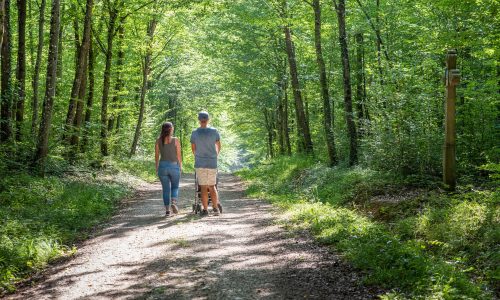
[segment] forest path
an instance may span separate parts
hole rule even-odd
[[[308,235],[294,236],[275,224],[274,210],[267,202],[244,198],[244,187],[236,176],[222,174],[219,187],[224,210],[222,216],[201,218],[192,214],[190,209],[194,195],[194,181],[191,175],[186,175],[182,180],[180,204],[182,208],[180,215],[165,219],[161,196],[161,186],[157,184],[145,185],[138,196],[131,200],[110,222],[109,226],[95,237],[83,243],[74,258],[51,267],[39,282],[6,298],[13,299],[239,299],[374,299],[378,291],[361,286],[359,275],[336,255],[316,245]]]

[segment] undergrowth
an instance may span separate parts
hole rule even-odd
[[[155,171],[155,164],[154,157],[136,157],[134,158],[118,160],[113,161],[113,167],[125,173],[127,173],[140,178],[148,182],[154,182],[158,180],[158,177]],[[191,163],[184,163],[182,173],[194,173],[194,169]]]
[[[389,298],[463,299],[490,299],[499,290],[500,268],[500,215],[498,182],[491,181],[480,188],[460,185],[458,193],[449,194],[439,189],[440,183],[435,178],[418,176],[401,178],[392,174],[360,168],[329,168],[306,157],[281,158],[266,162],[253,169],[240,171],[239,175],[251,183],[248,190],[251,195],[265,198],[282,207],[286,212],[282,221],[289,228],[309,228],[320,242],[333,245],[357,268],[368,271],[366,282],[387,288],[390,292],[382,297]]]
[[[124,182],[108,181],[87,175],[82,177],[61,177],[51,176],[44,178],[32,176],[27,173],[12,173],[0,176],[0,294],[15,290],[15,283],[46,266],[51,260],[76,251],[72,243],[86,237],[91,229],[111,216],[117,206],[119,199],[124,197],[130,190]]]

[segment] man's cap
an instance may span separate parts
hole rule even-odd
[[[203,120],[208,120],[209,118],[209,113],[205,111],[201,111],[203,112],[199,112],[198,115],[198,120],[202,121]]]

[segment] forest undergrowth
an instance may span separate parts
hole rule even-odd
[[[484,167],[490,174],[474,185],[462,181],[456,193],[449,193],[442,189],[438,178],[419,176],[400,177],[395,174],[362,168],[329,167],[310,158],[299,156],[279,158],[265,162],[252,169],[241,170],[238,174],[249,183],[248,196],[264,198],[284,209],[284,215],[279,221],[291,230],[308,228],[321,243],[332,246],[356,267],[367,272],[366,283],[382,286],[391,291],[382,298],[393,299],[413,298],[432,299],[489,299],[499,295],[500,223],[500,192],[498,178],[498,165],[489,165]]]
[[[64,160],[52,157],[48,171],[49,175],[43,178],[32,174],[27,170],[11,172],[6,176],[0,177],[0,295],[15,290],[18,283],[45,269],[51,262],[76,253],[78,243],[88,238],[115,213],[123,199],[132,195],[136,187],[144,181],[151,182],[155,181],[154,164],[143,158],[92,161],[82,162],[76,165],[67,165]],[[7,174],[7,170],[2,170],[3,174]]]

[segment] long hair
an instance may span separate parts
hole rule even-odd
[[[161,133],[159,139],[159,140],[163,146],[165,138],[170,136],[172,135],[173,125],[171,122],[167,122],[162,125]]]

